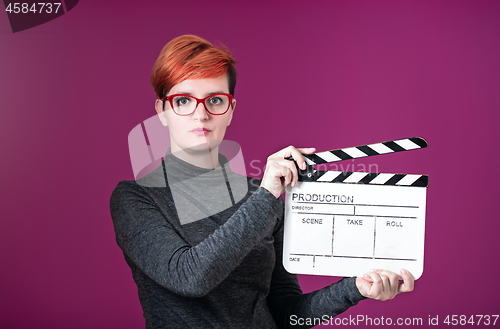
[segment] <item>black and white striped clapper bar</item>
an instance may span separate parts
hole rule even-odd
[[[285,200],[285,220],[283,264],[290,273],[341,276],[360,276],[372,269],[384,269],[399,273],[401,268],[405,268],[417,279],[421,276],[423,269],[426,192],[428,185],[428,175],[355,172],[317,170],[314,166],[333,162],[418,149],[427,147],[427,141],[418,137],[409,138],[316,153],[311,155],[303,154],[307,164],[307,170],[299,170],[299,180],[296,187],[287,186]]]

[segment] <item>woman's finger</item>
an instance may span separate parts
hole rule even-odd
[[[381,299],[387,299],[390,294],[392,290],[391,288],[391,284],[390,277],[384,272],[382,272],[379,274],[382,280],[382,284]]]
[[[383,284],[382,279],[379,274],[375,271],[370,271],[364,275],[364,278],[372,283],[368,293],[367,297],[375,299],[378,299],[383,289]]]
[[[297,164],[297,165],[300,169],[305,170],[307,165],[306,164],[305,160],[302,154],[311,154],[315,152],[315,148],[296,148],[292,147],[290,156],[292,157]]]
[[[364,280],[368,282],[373,283],[373,281],[371,277],[367,274],[364,274],[363,277]]]
[[[402,268],[400,272],[401,274],[402,279],[403,277],[403,282],[399,284],[399,287],[398,292],[409,292],[413,291],[414,287],[414,279],[412,275],[407,270],[403,269]]]
[[[293,173],[290,169],[285,166],[280,166],[280,174],[281,174],[283,178],[283,182],[282,186],[285,187],[292,182],[293,178]]]
[[[262,178],[261,186],[269,190],[276,198],[283,193],[283,189],[290,183],[292,187],[296,186],[298,179],[298,172],[295,163],[289,160],[291,158],[296,161],[298,167],[304,169],[306,168],[306,164],[301,152],[308,154],[316,152],[314,148],[302,148],[298,149],[292,146],[289,146],[268,157],[263,179]]]
[[[278,160],[280,161],[276,161],[277,164],[286,168],[289,170],[290,170],[292,176],[291,177],[290,184],[293,186],[291,187],[295,187],[298,179],[298,172],[296,167],[294,163],[291,161],[283,159]],[[284,186],[285,187],[287,184],[284,185]]]
[[[399,288],[400,284],[398,275],[396,273],[389,271],[383,271],[383,274],[386,275],[389,281],[388,283],[389,283],[390,290],[394,296],[393,297],[399,293]]]
[[[317,150],[314,148],[297,148],[298,151],[303,154],[311,154],[315,152]]]
[[[288,167],[280,165],[276,160],[268,160],[262,181],[261,186],[265,188],[270,192],[277,198],[283,193],[283,188],[293,179],[293,175],[291,171]]]

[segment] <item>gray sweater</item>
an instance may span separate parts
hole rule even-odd
[[[339,314],[363,299],[356,288],[354,278],[346,278],[332,285],[308,294],[303,294],[299,286],[296,275],[288,273],[283,267],[282,262],[284,204],[281,198],[276,199],[269,191],[259,187],[260,181],[235,174],[230,169],[226,158],[220,157],[221,168],[213,170],[196,167],[167,153],[164,164],[143,179],[136,181],[120,181],[111,195],[110,206],[118,246],[122,249],[137,286],[147,328],[299,328],[297,319],[325,318]],[[174,200],[183,207],[177,210]],[[241,187],[242,177],[245,187]]]

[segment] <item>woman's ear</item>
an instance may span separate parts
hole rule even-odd
[[[231,107],[229,115],[230,115],[227,126],[229,126],[231,122],[233,115],[236,104],[236,100],[234,99],[233,98],[231,105]]]
[[[156,99],[155,104],[155,108],[159,118],[163,126],[168,126],[165,114],[165,112],[163,109],[164,105],[164,101],[160,100],[161,99]]]

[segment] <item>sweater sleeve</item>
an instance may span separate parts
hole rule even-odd
[[[225,279],[247,254],[263,237],[266,233],[276,225],[276,221],[282,216],[282,205],[270,192],[259,187],[228,220],[204,240],[193,246],[189,245],[177,232],[145,189],[134,182],[125,181],[119,183],[111,195],[110,210],[114,225],[117,243],[127,257],[148,276],[161,286],[179,295],[187,297],[200,297],[205,295]]]
[[[279,328],[310,328],[313,326],[300,325],[299,318],[305,319],[309,318],[312,319],[319,318],[322,322],[325,320],[324,316],[333,317],[345,311],[350,307],[356,305],[360,301],[366,298],[360,294],[355,284],[355,277],[345,278],[331,285],[304,295],[300,288],[298,281],[297,276],[286,271],[283,265],[283,235],[284,221],[282,217],[277,226],[275,233],[275,240],[276,262],[273,273],[268,301],[268,305]]]

